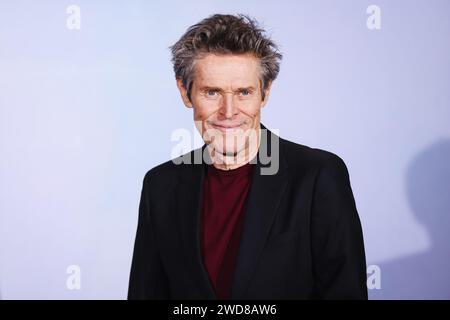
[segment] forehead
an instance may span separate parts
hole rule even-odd
[[[206,55],[196,60],[194,69],[195,69],[194,83],[195,82],[199,85],[205,85],[221,87],[254,85],[259,82],[260,70],[260,66],[259,59],[252,55],[247,54],[243,55],[226,55],[206,54]]]

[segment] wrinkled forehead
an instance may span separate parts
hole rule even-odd
[[[195,85],[205,86],[204,85],[226,89],[230,89],[236,87],[244,87],[251,86],[258,87],[261,73],[260,60],[253,55],[247,54],[238,55],[230,54],[224,55],[206,54],[195,60],[193,72],[195,73],[193,78]]]

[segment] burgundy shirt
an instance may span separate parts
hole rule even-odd
[[[246,199],[250,188],[253,168],[254,164],[248,163],[238,168],[230,170],[217,169],[212,165],[207,165],[203,188],[202,212],[200,234],[203,261],[213,287],[219,299],[227,299],[229,298],[241,233],[242,230]]]

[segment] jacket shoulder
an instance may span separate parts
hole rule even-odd
[[[187,166],[183,164],[191,164],[190,159],[194,159],[194,154],[202,151],[200,147],[177,157],[173,159],[169,160],[154,167],[147,171],[145,175],[143,180],[144,184],[150,184],[154,185],[157,184],[159,188],[166,186],[174,179],[176,175],[183,171],[191,169],[191,166]]]
[[[280,144],[282,145],[284,154],[289,168],[294,170],[298,169],[305,170],[317,170],[325,166],[346,166],[343,159],[338,155],[330,151],[318,148],[314,148],[303,144],[297,143],[284,139],[280,138]]]

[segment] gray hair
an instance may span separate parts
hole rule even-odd
[[[263,101],[265,97],[265,90],[268,84],[275,80],[280,70],[280,62],[282,55],[279,51],[277,45],[266,35],[264,30],[258,26],[257,21],[243,14],[231,15],[215,14],[188,28],[184,35],[173,45],[169,47],[172,54],[172,61],[176,79],[181,79],[183,85],[187,90],[187,96],[191,99],[190,95],[192,87],[195,61],[198,58],[207,53],[222,54],[252,54],[260,60],[261,72],[260,79],[262,82],[261,92]]]

